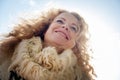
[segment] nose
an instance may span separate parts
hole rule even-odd
[[[69,29],[67,24],[63,24],[65,25],[62,25],[62,29],[63,28],[68,31]]]

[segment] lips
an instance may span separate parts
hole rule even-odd
[[[56,33],[60,33],[65,36],[66,39],[69,40],[70,40],[70,36],[69,35],[66,31],[59,29],[55,30]]]

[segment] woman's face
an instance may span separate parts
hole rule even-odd
[[[62,13],[55,18],[51,24],[46,32],[44,37],[44,41],[49,45],[55,46],[59,47],[63,49],[73,48],[75,46],[75,42],[77,37],[78,30],[79,32],[78,22],[77,18],[75,18],[72,14],[65,12],[66,13]]]

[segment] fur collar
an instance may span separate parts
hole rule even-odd
[[[30,39],[26,39],[21,42],[20,43],[16,48],[14,54],[12,58],[12,62],[9,68],[9,71],[14,71],[22,77],[26,79],[27,80],[80,80],[81,76],[81,72],[80,69],[77,64],[77,59],[73,52],[69,49],[64,51],[60,54],[59,55],[54,47],[50,47],[42,48],[42,42],[40,38],[38,37],[34,37]]]

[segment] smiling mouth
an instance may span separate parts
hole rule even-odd
[[[61,31],[55,31],[57,34],[58,32],[64,35],[67,40],[70,40],[69,36],[65,33]]]

